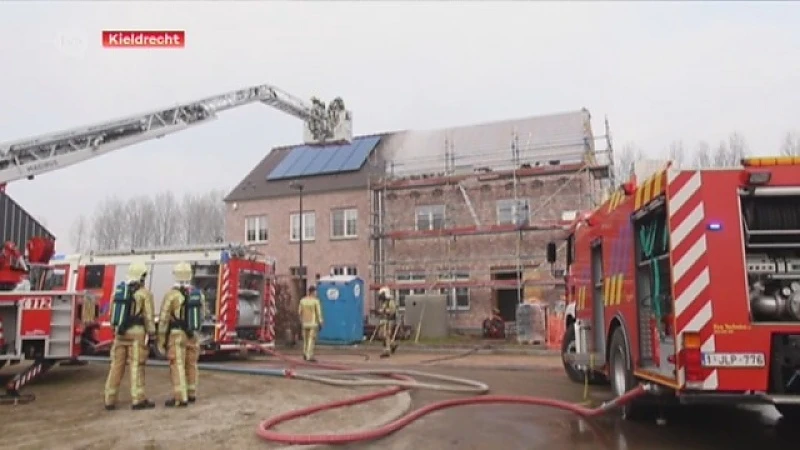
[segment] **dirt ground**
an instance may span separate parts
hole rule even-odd
[[[3,448],[23,450],[80,449],[90,450],[133,449],[262,449],[275,447],[259,439],[255,432],[259,421],[286,411],[324,402],[355,396],[376,389],[372,388],[349,389],[278,378],[203,372],[201,376],[198,404],[176,410],[163,407],[163,403],[170,395],[167,369],[150,366],[147,370],[147,394],[157,405],[154,410],[134,411],[129,409],[130,400],[127,376],[123,383],[117,411],[108,412],[103,409],[102,393],[107,369],[105,363],[74,367],[58,367],[36,382],[24,388],[24,392],[35,394],[38,399],[27,405],[0,405],[0,434]],[[295,421],[278,429],[289,432],[312,429],[316,432],[339,432],[359,427],[396,405],[396,398],[390,397],[361,406],[348,408],[346,415],[338,411],[321,413],[310,418]],[[0,380],[7,380],[15,371],[5,367],[0,373]]]

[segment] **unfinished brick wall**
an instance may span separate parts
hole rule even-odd
[[[546,260],[546,244],[561,235],[554,231],[524,231],[520,239],[519,233],[448,237],[440,237],[388,240],[385,252],[385,271],[388,280],[393,281],[398,273],[417,272],[426,274],[427,282],[434,283],[438,272],[453,270],[469,272],[471,281],[492,280],[492,272],[502,267],[515,271],[518,253],[523,269],[539,266],[543,279],[552,279]],[[591,206],[591,183],[588,173],[531,177],[517,181],[517,199],[528,198],[531,223],[560,220],[564,211],[585,209]],[[426,205],[446,205],[445,228],[476,225],[458,185],[442,185],[433,187],[415,188],[387,192],[385,203],[385,231],[414,230],[416,207]],[[462,182],[482,225],[497,225],[497,200],[514,198],[513,179],[481,182],[476,176]],[[459,327],[477,327],[488,314],[494,303],[495,291],[488,287],[475,287],[470,290],[470,310],[451,312],[452,325]],[[544,297],[551,300],[559,297],[564,288],[545,289]]]

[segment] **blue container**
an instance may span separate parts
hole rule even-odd
[[[363,319],[364,315],[363,307],[364,303],[364,282],[361,278],[354,276],[331,276],[322,278],[317,282],[317,292],[320,299],[324,325],[318,336],[318,341],[323,344],[340,345],[351,345],[363,341],[364,327]]]

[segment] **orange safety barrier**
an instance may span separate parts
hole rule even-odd
[[[554,313],[547,316],[547,348],[553,350],[560,350],[562,343],[565,330],[565,321],[563,315],[564,314]]]

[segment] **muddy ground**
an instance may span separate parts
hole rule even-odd
[[[202,373],[198,403],[185,409],[168,409],[161,405],[171,395],[166,369],[153,367],[147,369],[147,394],[158,405],[154,410],[134,411],[129,409],[130,401],[127,378],[123,382],[118,411],[104,411],[102,394],[107,368],[103,363],[74,367],[57,367],[41,379],[25,388],[23,392],[35,394],[38,398],[28,405],[0,406],[0,448],[23,450],[81,449],[89,450],[124,449],[193,449],[260,449],[271,447],[257,437],[255,431],[259,420],[293,409],[352,396],[367,392],[375,388],[351,389],[277,378],[213,373]],[[396,405],[396,398],[388,398],[363,406],[349,408],[346,415],[336,412],[322,413],[311,419],[302,419],[278,429],[284,431],[315,430],[319,432],[336,432],[353,429]],[[6,367],[0,373],[0,380],[5,380],[16,371]]]

